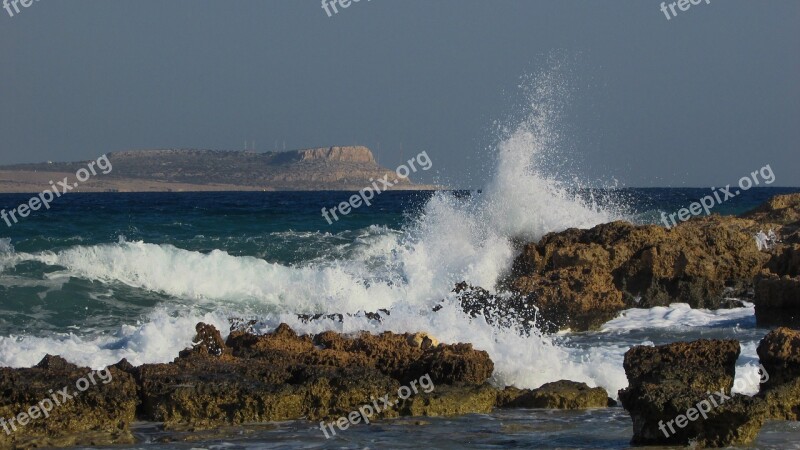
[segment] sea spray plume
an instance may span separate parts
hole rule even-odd
[[[581,198],[577,192],[582,187],[578,178],[567,173],[554,173],[558,170],[566,171],[569,161],[564,161],[567,153],[561,148],[565,140],[561,133],[564,109],[570,93],[562,64],[557,63],[553,68],[537,75],[524,77],[521,87],[527,104],[523,119],[515,126],[501,129],[502,137],[496,148],[496,172],[484,191],[481,208],[487,221],[502,234],[510,238],[524,238],[534,242],[547,233],[573,227],[586,228],[618,218],[618,214],[598,203],[592,204]]]

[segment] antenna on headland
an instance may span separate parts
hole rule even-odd
[[[247,140],[245,140],[244,145],[244,151],[247,151],[248,149],[248,145]]]
[[[284,139],[283,144],[283,149],[285,152],[286,148],[286,142]]]
[[[252,144],[251,151],[255,152],[256,150],[256,141],[254,140],[253,139]]]

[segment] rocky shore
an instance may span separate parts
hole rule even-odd
[[[486,352],[474,349],[471,344],[441,344],[428,334],[363,333],[348,336],[329,331],[314,335],[299,335],[285,324],[262,336],[234,328],[225,341],[213,326],[199,323],[194,346],[183,351],[172,363],[132,366],[124,360],[106,369],[109,381],[79,392],[71,386],[92,371],[47,355],[37,366],[27,369],[0,369],[0,415],[10,432],[0,432],[0,448],[31,448],[134,443],[130,428],[134,421],[158,422],[166,430],[198,432],[248,424],[289,420],[334,421],[351,416],[366,405],[388,404],[369,417],[370,421],[407,416],[454,416],[472,413],[489,413],[495,408],[585,409],[617,406],[605,390],[566,380],[546,384],[537,389],[499,388],[488,383],[495,366]],[[703,340],[655,346],[635,346],[625,354],[624,367],[630,385],[619,392],[619,400],[632,417],[634,445],[688,445],[694,442],[699,448],[747,444],[753,440],[766,420],[800,420],[800,331],[780,327],[766,335],[757,349],[763,371],[760,392],[752,397],[731,393],[740,346],[736,340]],[[60,402],[49,409],[45,418],[29,411],[63,391]],[[398,398],[402,386],[415,386],[415,394]],[[415,379],[431,382],[424,391],[416,389]],[[17,418],[26,413],[28,420]]]
[[[195,342],[169,363],[134,366],[123,360],[104,370],[111,382],[80,386],[94,372],[49,355],[32,369],[0,368],[0,448],[29,448],[132,443],[131,423],[139,421],[160,423],[167,430],[210,430],[247,424],[289,420],[340,422],[366,405],[375,405],[372,421],[405,416],[447,416],[489,412],[496,408],[538,408],[561,409],[604,408],[616,405],[605,390],[563,379],[532,390],[493,385],[494,363],[487,353],[467,343],[441,343],[425,333],[340,334],[332,331],[301,336],[284,323],[268,334],[256,334],[247,322],[234,322],[226,339],[212,325],[197,323]],[[502,296],[462,282],[454,290],[465,312],[505,327],[518,327],[522,332],[596,329],[626,308],[662,306],[681,301],[697,308],[726,308],[739,305],[739,299],[754,301],[759,326],[796,325],[800,308],[800,195],[779,196],[742,217],[709,217],[690,220],[674,228],[618,222],[548,234],[538,242],[524,244],[509,276],[501,282]],[[731,394],[741,345],[735,340],[708,340],[633,347],[625,354],[624,368],[630,385],[618,393],[620,403],[631,414],[634,445],[689,445],[716,447],[750,443],[766,420],[798,420],[800,416],[800,331],[779,327],[763,337],[757,351],[764,373],[759,393],[753,397]],[[429,380],[431,389],[418,389],[417,381]]]
[[[382,398],[393,404],[369,418],[375,420],[407,416],[447,416],[489,412],[496,407],[524,407],[573,409],[608,406],[612,401],[603,389],[566,381],[551,383],[534,390],[510,388],[500,390],[488,383],[495,366],[486,352],[473,349],[471,344],[440,344],[426,334],[362,333],[352,337],[328,331],[315,335],[299,335],[284,324],[265,336],[234,328],[225,341],[213,326],[201,323],[196,328],[195,346],[184,351],[169,364],[146,364],[135,368],[124,360],[107,369],[113,380],[106,385],[92,386],[79,395],[72,385],[92,370],[71,364],[58,357],[49,356],[31,369],[0,369],[0,416],[8,421],[50,397],[56,387],[69,386],[67,393],[75,397],[49,410],[48,416],[17,422],[10,433],[0,432],[0,448],[26,448],[133,443],[130,426],[133,421],[160,422],[166,430],[207,430],[233,425],[289,420],[334,421]],[[431,389],[419,390],[407,398],[398,397],[401,386],[411,386],[423,377],[431,382]]]
[[[656,225],[637,225],[620,221],[599,225],[590,229],[571,229],[545,235],[538,243],[526,243],[514,262],[512,271],[499,287],[508,294],[495,297],[482,288],[461,284],[454,289],[460,296],[463,308],[474,315],[481,314],[503,323],[515,322],[526,332],[532,323],[545,332],[595,330],[625,309],[664,306],[674,303],[686,303],[695,308],[717,309],[741,306],[739,299],[754,302],[759,325],[797,325],[800,318],[800,194],[778,196],[756,209],[739,217],[711,216],[691,219],[671,229]],[[506,311],[515,311],[514,317],[503,317]]]
[[[739,342],[734,340],[701,340],[689,343],[680,342],[654,347],[637,346],[626,352],[624,366],[630,386],[618,392],[624,408],[631,414],[634,434],[632,441],[633,445],[694,445],[698,447],[724,447],[734,445],[746,445],[754,440],[766,420],[784,420],[797,421],[800,417],[800,332],[780,327],[766,335],[757,347],[761,364],[759,393],[753,397],[731,393],[734,384],[735,364],[740,352]]]

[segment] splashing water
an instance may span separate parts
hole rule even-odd
[[[252,257],[234,256],[220,249],[207,253],[185,250],[172,245],[129,242],[91,246],[76,246],[60,251],[31,254],[2,250],[0,268],[31,260],[63,269],[46,275],[50,278],[75,277],[106,283],[117,283],[170,296],[181,301],[163,304],[151,313],[144,324],[122,326],[117,333],[89,336],[74,335],[39,338],[0,338],[0,365],[31,366],[47,353],[60,353],[76,363],[100,367],[126,356],[133,364],[168,361],[190,343],[194,321],[205,320],[225,330],[227,317],[244,317],[261,319],[264,332],[284,321],[300,332],[319,332],[329,328],[344,332],[360,331],[429,332],[443,342],[468,342],[489,353],[495,364],[494,384],[533,388],[547,382],[566,378],[604,387],[612,393],[626,384],[619,354],[593,349],[580,351],[560,347],[553,338],[536,333],[523,337],[514,330],[492,327],[482,317],[472,318],[460,310],[450,291],[460,280],[492,290],[500,277],[507,272],[517,252],[513,242],[537,240],[544,234],[572,227],[585,228],[620,217],[612,209],[586,203],[573,191],[580,186],[566,185],[545,173],[547,159],[556,156],[559,142],[558,123],[563,92],[557,70],[535,77],[524,89],[529,107],[521,123],[503,130],[495,149],[497,167],[484,192],[463,198],[439,191],[402,232],[379,230],[362,241],[350,257],[315,261],[296,266],[287,266]],[[295,313],[351,313],[388,308],[392,312],[381,324],[363,317],[346,317],[342,323],[328,321],[300,322]],[[178,307],[188,301],[204,310]],[[447,298],[443,308],[434,313],[432,307]]]

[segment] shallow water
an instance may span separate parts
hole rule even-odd
[[[224,437],[209,438],[205,433],[171,433],[160,431],[155,424],[138,424],[133,431],[141,443],[134,446],[117,446],[108,448],[176,450],[205,449],[213,450],[232,449],[413,449],[424,448],[447,449],[495,449],[518,448],[565,449],[630,449],[631,426],[630,418],[621,407],[581,411],[518,410],[499,410],[487,415],[476,414],[453,418],[407,418],[384,421],[367,425],[356,425],[327,440],[317,425],[302,421],[277,423],[269,426],[256,426],[209,433],[223,433]],[[800,432],[800,423],[771,421],[765,424],[755,442],[750,446],[730,448],[787,450],[800,448],[796,438]],[[194,435],[191,442],[163,442],[168,440],[185,438],[190,434]],[[653,446],[653,450],[682,448]]]

